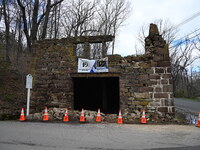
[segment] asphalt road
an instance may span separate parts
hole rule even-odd
[[[200,112],[200,103],[199,101],[195,101],[189,100],[182,98],[175,98],[174,100],[176,108],[177,107],[183,109],[186,111],[195,115],[198,115],[198,112]]]
[[[68,123],[50,123],[36,122],[38,123],[30,122],[4,121],[0,121],[0,150],[142,150],[146,149],[157,150],[200,150],[200,128],[193,126],[189,125],[185,126],[181,125],[135,125],[131,124],[127,125],[109,124],[90,124]]]

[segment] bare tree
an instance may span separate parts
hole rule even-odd
[[[97,14],[98,12],[97,19],[98,25],[97,23],[98,32],[102,35],[111,35],[116,36],[119,31],[119,27],[122,25],[129,15],[131,11],[131,5],[129,1],[121,0],[102,0],[98,7]],[[114,39],[112,46],[112,54],[114,54],[114,47],[115,41]],[[107,51],[104,52],[107,53]]]
[[[189,40],[185,39],[184,43],[175,47],[174,46],[172,50],[171,48],[171,55],[170,55],[172,67],[172,75],[173,79],[174,91],[175,95],[177,92],[175,92],[181,90],[179,89],[183,89],[188,88],[184,91],[187,91],[188,94],[190,91],[188,84],[189,86],[188,72],[187,68],[193,64],[193,62],[199,58],[200,57],[196,56],[193,54],[195,47],[194,43]],[[186,94],[187,96],[189,95],[187,94]]]
[[[0,19],[4,18],[5,28],[6,35],[9,35],[12,31],[12,35],[17,39],[19,43],[18,45],[26,44],[29,51],[31,51],[31,47],[34,42],[39,39],[52,38],[57,38],[73,36],[75,37],[79,36],[98,35],[112,35],[116,36],[119,30],[119,27],[123,24],[130,12],[130,5],[128,0],[67,0],[45,0],[17,0],[11,1],[7,0],[3,0],[1,4],[0,11]],[[94,46],[99,48],[97,49],[104,49],[100,51],[103,55],[107,54],[108,45],[104,46]],[[8,40],[9,36],[5,37],[8,44],[5,44],[9,46],[10,39]],[[12,15],[10,15],[9,5],[12,9]],[[114,53],[114,41],[113,44],[113,48],[112,53]],[[12,2],[12,6],[7,4]],[[60,4],[64,1],[64,5]],[[11,20],[13,20],[13,24],[11,24]],[[96,50],[92,52],[96,52]]]
[[[200,53],[200,32],[197,32],[196,31],[193,42],[195,46],[195,47]],[[199,27],[198,31],[200,30],[200,29]]]
[[[1,21],[3,14],[3,6],[4,5],[0,4],[0,21]]]
[[[76,36],[74,37],[86,35],[84,36],[91,35],[111,35],[116,36],[119,30],[119,28],[124,22],[127,18],[130,13],[130,5],[129,1],[125,0],[93,0],[89,1],[85,0],[70,0],[72,1],[68,1],[65,5],[68,6],[63,11],[62,15],[63,14],[61,22],[62,23],[62,27],[65,31],[65,35],[70,36]],[[94,50],[91,49],[93,57],[94,56],[96,55],[94,53],[98,53],[99,56],[99,50],[97,51],[97,49],[101,49],[101,54],[102,56],[107,54],[108,47],[109,45],[105,46],[105,42],[102,47],[101,45],[91,47],[96,49]],[[113,44],[112,55],[114,52],[114,41]]]
[[[95,6],[99,4],[95,1],[97,0],[92,1],[82,0],[72,0],[65,3],[66,7],[63,11],[63,14],[61,22],[62,24],[62,28],[64,29],[65,33],[65,35],[69,37],[72,36],[76,37],[79,36],[87,35],[91,30],[90,23],[93,21],[95,12]]]
[[[4,23],[5,27],[5,31],[3,31],[5,36],[4,35],[5,41],[5,59],[9,61],[9,53],[11,50],[14,44],[13,42],[15,42],[15,33],[16,31],[15,26],[16,10],[17,9],[13,9],[14,7],[15,2],[13,1],[6,0],[2,0],[1,5],[1,15],[3,16],[2,21]]]
[[[8,55],[10,43],[10,14],[9,16],[10,11],[8,3],[10,3],[6,0],[2,0],[3,12],[4,19],[5,25],[5,35],[6,47],[6,51],[5,49],[6,53],[5,56],[7,61],[9,61],[9,55]]]
[[[51,4],[51,0],[48,0],[47,3],[40,3],[39,0],[30,0],[29,2],[20,0],[17,0],[17,2],[21,11],[22,16],[23,20],[24,31],[26,38],[28,47],[31,52],[31,45],[39,38],[37,37],[39,26],[43,20],[44,22],[43,27],[42,34],[41,38],[44,39],[46,36],[47,25],[50,11],[51,11],[51,9],[63,1],[64,0],[58,0]],[[42,8],[44,9],[42,10],[41,11],[39,5],[44,6],[46,5],[45,10],[43,6]],[[28,24],[27,23],[27,15],[29,15],[29,17],[28,17],[30,25]],[[41,13],[40,15],[38,14]],[[31,7],[28,7],[29,6]],[[31,11],[28,11],[29,10]]]
[[[47,31],[47,38],[52,39],[52,38],[57,39],[55,38],[60,38],[60,33],[62,33],[63,32],[61,28],[61,24],[60,26],[61,21],[60,20],[62,16],[61,15],[61,7],[62,9],[61,5],[62,7],[61,3],[57,5],[56,5],[52,10],[49,15],[49,21]]]

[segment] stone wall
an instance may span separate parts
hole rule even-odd
[[[108,56],[109,64],[109,74],[113,73],[117,73],[119,77],[120,105],[120,109],[124,112],[132,113],[137,111],[141,111],[141,109],[145,109],[149,112],[160,112],[164,114],[173,115],[174,111],[171,70],[169,56],[168,46],[159,33],[156,25],[152,24],[150,26],[149,36],[145,40],[145,54],[140,56],[132,56],[122,57],[119,55],[114,55]],[[83,37],[79,39],[70,38],[58,40],[47,40],[36,43],[33,49],[35,50],[35,56],[32,60],[30,66],[30,72],[34,78],[31,108],[33,112],[41,110],[46,106],[49,107],[63,108],[68,107],[73,110],[73,100],[74,96],[72,74],[77,72],[77,58],[74,54],[74,45],[82,41],[89,43],[91,41],[99,42],[98,37]],[[100,77],[98,73],[92,75],[98,77]]]
[[[77,62],[75,56],[73,56],[73,45],[67,41],[60,42],[57,40],[49,41],[41,41],[37,43],[34,47],[37,53],[35,53],[35,57],[33,57],[31,65],[30,70],[33,76],[33,91],[32,96],[33,94],[32,101],[32,109],[36,110],[40,110],[44,108],[44,106],[53,107],[66,107],[73,108],[73,93],[72,89],[73,83],[70,77],[70,73],[76,71]]]

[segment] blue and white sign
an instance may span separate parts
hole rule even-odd
[[[96,60],[92,60],[79,58],[78,61],[78,72],[87,73],[103,72],[108,72],[108,58],[106,58],[108,57]]]

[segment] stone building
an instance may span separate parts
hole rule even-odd
[[[109,36],[105,37],[98,36],[94,37],[87,37],[69,38],[57,40],[46,40],[37,42],[33,48],[35,52],[30,65],[30,72],[33,76],[33,85],[31,105],[31,109],[33,112],[42,110],[46,106],[50,108],[63,108],[67,107],[72,110],[79,110],[82,108],[89,110],[96,110],[100,107],[102,112],[106,113],[117,114],[120,108],[124,112],[132,113],[136,111],[140,111],[144,108],[149,112],[160,112],[163,114],[174,115],[173,91],[171,71],[168,46],[159,33],[156,25],[152,24],[151,23],[148,36],[145,40],[145,55],[121,57],[120,55],[108,55],[108,60],[109,72],[99,73],[77,73],[77,66],[78,59],[74,52],[74,45],[84,43],[86,46],[84,50],[84,55],[86,58],[89,54],[88,50],[91,43],[100,43],[104,44],[109,41],[111,41],[113,37]]]

